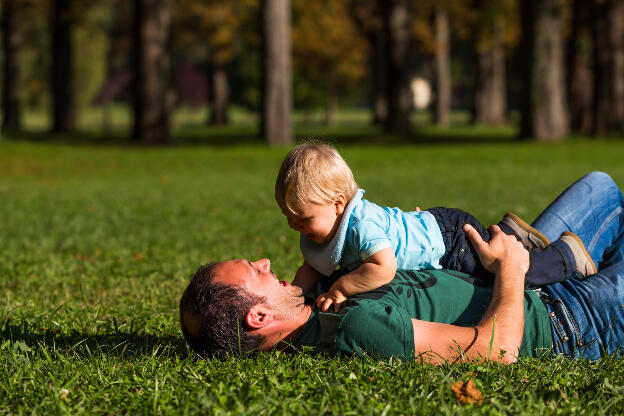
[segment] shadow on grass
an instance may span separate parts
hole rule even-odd
[[[511,126],[496,127],[484,126],[458,125],[445,128],[431,125],[415,126],[409,136],[403,136],[384,133],[380,127],[363,123],[344,123],[330,126],[313,123],[299,123],[295,129],[295,136],[297,141],[315,138],[339,145],[376,145],[389,146],[412,145],[445,145],[511,143],[515,141],[515,129]],[[266,143],[260,136],[256,125],[232,125],[220,126],[188,125],[176,127],[171,142],[162,144],[147,144],[130,139],[128,131],[116,130],[110,132],[87,130],[61,134],[52,134],[45,131],[8,133],[4,136],[9,140],[68,145],[132,147],[159,146],[224,146],[259,145]]]
[[[11,340],[15,348],[26,350],[36,350],[39,346],[43,346],[47,349],[71,350],[72,352],[81,356],[90,356],[95,352],[118,358],[124,358],[155,355],[165,352],[170,352],[181,358],[186,358],[189,354],[186,344],[182,337],[173,335],[167,337],[150,335],[140,335],[135,332],[117,332],[101,334],[85,334],[75,331],[69,334],[61,334],[45,328],[38,331],[33,331],[26,325],[16,325],[10,324],[3,327],[0,338],[4,340]]]
[[[67,133],[52,133],[41,131],[5,132],[4,139],[14,141],[25,141],[33,143],[40,143],[64,145],[89,146],[140,147],[167,147],[190,146],[235,146],[264,143],[263,139],[258,135],[254,128],[247,126],[221,126],[207,127],[185,128],[175,132],[171,141],[167,143],[147,143],[132,139],[127,131],[117,130],[108,133],[100,131],[83,130]]]

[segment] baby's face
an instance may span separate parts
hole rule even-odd
[[[339,226],[341,216],[344,210],[344,204],[340,201],[326,204],[300,203],[297,207],[298,215],[289,213],[285,214],[288,220],[288,224],[291,228],[305,236],[309,239],[319,244],[327,242],[332,238]]]

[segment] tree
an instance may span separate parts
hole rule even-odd
[[[382,2],[384,22],[384,33],[386,41],[386,82],[388,105],[388,113],[385,126],[386,132],[402,135],[407,135],[410,129],[409,112],[411,104],[410,96],[408,64],[409,38],[409,25],[408,4],[407,0],[388,0]]]
[[[517,4],[515,0],[478,0],[473,3],[475,17],[471,23],[471,42],[474,49],[475,59],[475,83],[473,121],[478,124],[492,124],[496,125],[504,123],[507,109],[506,100],[505,48],[516,43],[518,29],[514,11],[517,10]]]
[[[261,131],[264,138],[270,145],[289,144],[293,142],[291,119],[292,102],[291,67],[290,0],[262,0],[262,16],[263,70]]]
[[[170,123],[170,111],[172,99],[170,86],[171,76],[170,55],[167,49],[170,27],[170,0],[134,0],[134,84],[135,88],[134,99],[134,128],[133,137],[141,142],[149,144],[171,142]]]
[[[221,0],[179,0],[180,6],[177,11],[175,21],[176,43],[187,49],[192,45],[199,45],[204,53],[197,53],[197,55],[205,55],[208,83],[208,92],[209,106],[211,110],[208,122],[213,125],[226,124],[228,120],[229,92],[229,81],[228,68],[235,54],[235,42],[254,0],[231,0],[225,2]]]
[[[368,42],[369,58],[368,56],[371,84],[370,101],[374,124],[385,125],[388,112],[386,81],[385,42],[383,20],[381,16],[381,0],[351,0],[349,3],[350,12],[360,32]]]
[[[567,46],[566,66],[568,70],[567,82],[568,104],[570,115],[570,129],[587,134],[591,133],[593,114],[593,82],[592,59],[592,37],[591,4],[588,0],[572,0],[572,7],[571,28]]]
[[[3,129],[14,130],[19,130],[21,126],[20,117],[20,102],[19,95],[20,91],[19,78],[19,64],[18,53],[21,41],[21,35],[18,28],[17,4],[17,0],[2,0],[2,41],[4,53],[3,68],[3,95],[2,100],[4,113],[2,124]]]
[[[435,80],[434,84],[435,94],[434,119],[436,124],[444,126],[448,125],[448,116],[451,105],[451,83],[450,60],[450,39],[448,15],[446,10],[442,7],[436,7],[433,14],[436,46],[435,53]]]
[[[521,5],[522,33],[522,59],[524,63],[523,74],[523,88],[524,92],[521,110],[522,119],[521,123],[520,136],[524,138],[533,137],[540,141],[561,139],[568,131],[568,117],[565,105],[565,88],[563,36],[564,0],[522,0]]]
[[[476,124],[491,124],[498,125],[503,123],[505,119],[506,109],[505,72],[505,54],[502,42],[502,27],[495,28],[491,41],[491,46],[483,49],[477,50],[474,115],[473,119]]]
[[[325,107],[325,123],[334,125],[338,96],[347,93],[349,89],[361,81],[365,74],[367,44],[356,28],[349,14],[347,0],[320,0],[313,2],[301,0],[293,0],[293,62],[299,83],[306,83],[310,86],[305,90],[308,96],[314,95],[322,100]],[[295,90],[296,98],[301,99],[301,94]]]
[[[411,26],[412,36],[417,47],[417,51],[425,58],[430,58],[433,63],[433,70],[431,75],[434,91],[433,113],[435,122],[440,125],[447,125],[451,105],[453,85],[451,75],[451,30],[462,38],[467,38],[469,31],[468,29],[472,23],[467,17],[471,16],[467,0],[422,0],[413,4],[414,16]],[[420,65],[425,69],[425,65]]]
[[[75,127],[75,110],[73,64],[73,47],[71,39],[74,17],[73,0],[52,0],[51,20],[52,40],[52,66],[51,70],[52,86],[52,99],[53,121],[52,132],[59,133],[72,131]]]
[[[617,0],[593,0],[593,36],[594,74],[594,109],[592,130],[594,134],[601,135],[611,132],[624,133],[624,2]]]

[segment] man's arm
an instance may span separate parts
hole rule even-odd
[[[479,324],[474,327],[464,327],[429,322],[413,319],[415,354],[430,362],[443,362],[449,360],[465,358],[469,360],[483,358],[502,362],[508,364],[516,361],[523,336],[524,326],[524,278],[529,266],[528,251],[512,236],[506,235],[496,225],[489,228],[492,237],[489,243],[484,242],[476,230],[468,225],[464,225],[464,231],[474,246],[485,268],[496,275],[491,302]]]

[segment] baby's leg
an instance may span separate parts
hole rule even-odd
[[[543,249],[530,250],[531,264],[529,271],[527,273],[525,283],[527,287],[534,287],[563,281],[573,277],[577,278],[581,280],[591,275],[595,274],[597,270],[592,258],[586,249],[580,237],[573,233],[565,231],[560,238]]]
[[[543,249],[529,249],[530,261],[530,266],[525,279],[525,286],[528,288],[533,288],[566,280],[573,277],[582,277],[577,273],[574,258],[567,245],[560,240],[554,241]]]
[[[428,210],[436,219],[441,230],[445,245],[446,251],[440,262],[443,268],[459,271],[484,280],[493,281],[494,275],[486,270],[482,265],[476,251],[463,232],[463,225],[467,223],[473,226],[486,242],[490,240],[490,235],[483,225],[473,216],[458,209],[440,207]],[[527,287],[535,287],[563,281],[573,277],[583,278],[583,275],[578,273],[575,258],[568,244],[559,239],[542,248],[535,248],[534,242],[528,247],[531,263],[525,282]],[[502,231],[508,234],[513,235],[521,241],[527,240],[526,235],[520,235],[511,228],[507,226],[503,219],[499,225]],[[526,229],[520,229],[519,233],[530,234],[531,226]]]
[[[475,250],[471,243],[467,240],[463,230],[463,224],[471,224],[479,233],[485,242],[490,240],[490,235],[483,225],[473,216],[461,210],[452,208],[437,207],[428,210],[436,219],[441,231],[445,245],[445,255],[440,259],[440,263],[443,268],[459,271],[468,274],[472,276],[492,282],[494,278],[493,274],[489,272],[483,267]]]

